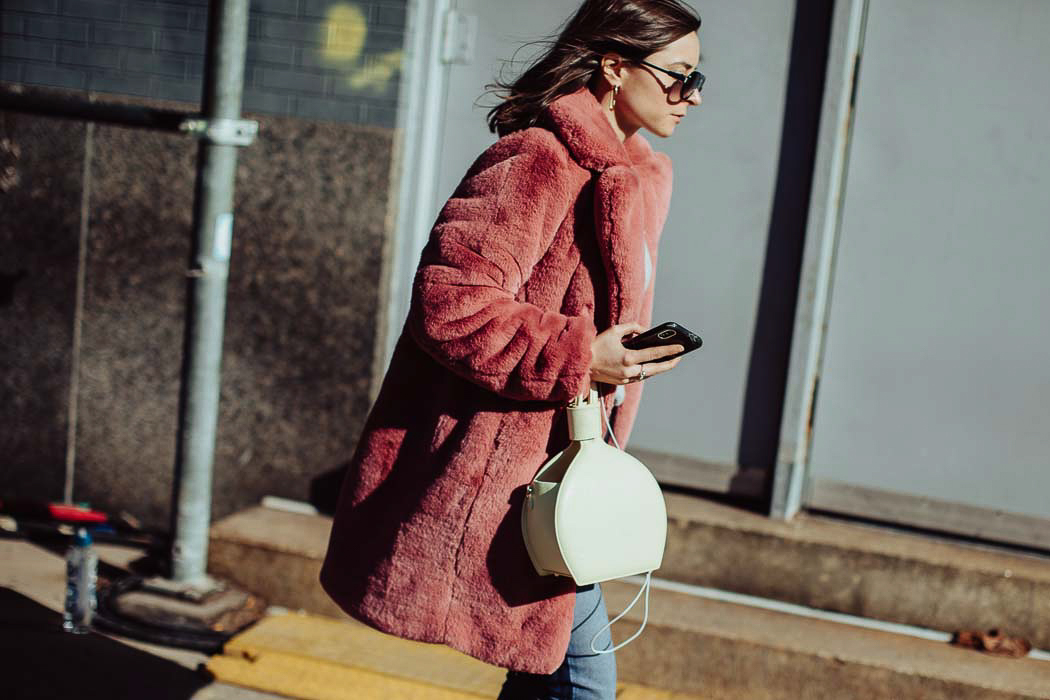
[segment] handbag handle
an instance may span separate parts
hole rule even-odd
[[[568,406],[575,408],[585,405],[591,405],[599,400],[599,396],[595,382],[592,381],[588,393],[583,395],[575,396],[569,400]]]
[[[601,418],[598,412],[604,408],[604,404],[599,406],[600,399],[596,389],[592,388],[585,401],[580,397],[576,397],[570,402],[567,411],[569,439],[576,442],[601,438]]]

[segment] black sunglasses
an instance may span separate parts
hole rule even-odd
[[[674,78],[676,82],[672,84],[671,89],[678,87],[680,93],[676,99],[685,100],[689,99],[694,92],[699,93],[701,90],[706,80],[706,76],[698,71],[694,71],[687,75],[666,69],[643,60],[639,60],[636,62],[664,73]]]

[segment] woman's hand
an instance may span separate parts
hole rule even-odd
[[[684,351],[684,347],[680,345],[659,346],[638,350],[631,350],[624,347],[622,343],[624,336],[639,333],[646,329],[638,323],[627,323],[613,326],[597,335],[591,346],[592,355],[590,374],[592,381],[616,385],[625,384],[669,371],[677,365],[681,358],[659,362],[652,361]],[[641,364],[646,362],[643,375]]]

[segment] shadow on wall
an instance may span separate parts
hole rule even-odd
[[[743,468],[753,467],[767,472],[766,487],[771,490],[780,436],[803,252],[829,41],[833,6],[832,0],[800,0],[796,5],[785,107],[775,188],[743,407],[737,462]]]
[[[202,674],[98,634],[72,635],[61,630],[61,615],[10,589],[0,587],[0,658],[4,658],[3,696],[15,700],[54,700],[58,698],[106,698],[110,700],[187,700],[211,681]]]

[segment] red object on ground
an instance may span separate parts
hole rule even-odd
[[[82,506],[72,504],[22,500],[6,500],[0,502],[0,511],[11,515],[41,519],[47,518],[64,522],[100,524],[108,522],[110,518],[106,513]]]
[[[108,521],[108,514],[85,507],[68,504],[58,503],[52,503],[48,505],[48,510],[51,516],[56,519],[70,522],[93,523],[103,523]]]

